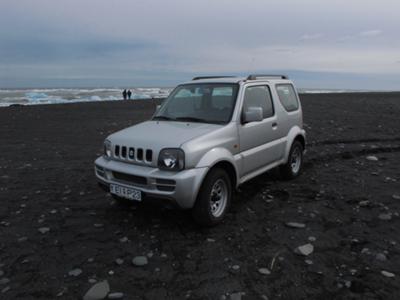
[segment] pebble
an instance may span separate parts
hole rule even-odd
[[[11,281],[7,278],[3,278],[1,279],[0,280],[0,285],[5,285],[9,283]]]
[[[344,285],[348,288],[350,288],[352,284],[351,281],[347,281],[347,279],[344,283]]]
[[[95,225],[94,223],[94,227],[98,228],[102,228],[104,225],[100,223],[96,223]]]
[[[94,258],[92,257],[90,257],[90,259],[89,257],[87,261],[90,263],[94,262]]]
[[[392,273],[384,270],[382,270],[381,273],[383,276],[391,278],[396,276],[395,275],[395,274]]]
[[[128,237],[126,237],[126,236],[121,238],[118,240],[122,243],[124,243],[128,241],[129,240]]]
[[[366,159],[370,161],[378,161],[378,158],[375,156],[367,156]]]
[[[18,242],[24,242],[28,240],[28,239],[25,235],[24,237],[18,238]]]
[[[383,213],[381,214],[377,217],[381,220],[387,221],[392,219],[390,218],[392,218],[390,213]]]
[[[392,198],[396,200],[400,200],[400,195],[395,194],[391,196],[393,197]]]
[[[215,239],[209,238],[207,238],[207,242],[215,242]]]
[[[258,271],[260,274],[265,275],[270,275],[271,273],[269,269],[265,268],[259,268]]]
[[[124,262],[124,260],[120,258],[117,258],[115,261],[116,264],[118,265],[122,265]]]
[[[143,266],[148,264],[148,260],[146,256],[137,256],[133,258],[132,263],[136,266]]]
[[[313,261],[311,260],[307,260],[309,259],[305,260],[305,263],[309,265],[312,265],[313,263]]]
[[[377,253],[375,258],[377,259],[375,260],[382,261],[386,261],[387,259],[385,254],[381,253]]]
[[[304,256],[308,256],[309,254],[313,253],[314,249],[314,248],[312,244],[307,244],[300,246],[295,249],[295,251],[296,253]]]
[[[124,297],[124,294],[120,292],[116,292],[108,294],[108,299],[120,299]]]
[[[91,278],[87,281],[92,284],[93,284],[97,282],[97,280],[93,278]]]
[[[67,273],[69,274],[67,275],[76,277],[79,276],[82,272],[82,270],[78,268],[73,270],[72,270]]]
[[[10,286],[6,286],[8,287],[3,288],[1,292],[4,293],[8,292],[10,290]]]
[[[364,201],[360,201],[359,204],[360,207],[364,207],[369,206],[370,202],[367,200],[362,200]]]
[[[364,248],[361,250],[361,254],[369,254],[367,255],[371,254],[369,249],[368,248]]]
[[[234,270],[239,270],[240,268],[240,266],[238,265],[233,265],[232,268]]]
[[[107,280],[97,283],[90,288],[86,293],[83,298],[83,300],[98,300],[103,299],[107,296],[110,291],[110,288]]]
[[[308,240],[311,242],[315,242],[316,241],[316,237],[312,236],[308,237]]]
[[[293,228],[305,228],[305,224],[296,222],[288,222],[284,224],[287,226]]]
[[[43,234],[44,234],[50,231],[50,228],[46,227],[42,227],[38,229],[39,232]]]
[[[242,299],[242,295],[245,293],[239,292],[235,293],[233,293],[230,295],[230,299],[233,300],[240,300]]]

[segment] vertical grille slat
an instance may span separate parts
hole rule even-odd
[[[115,151],[115,156],[119,156],[120,150],[120,146],[118,145],[115,146],[115,150],[114,153]]]
[[[148,150],[150,149],[146,150],[146,158],[145,156],[146,160],[146,161],[151,162],[152,160],[152,150]]]
[[[143,149],[139,148],[138,150],[137,148],[137,160],[143,161]]]
[[[126,146],[122,146],[121,151],[121,156],[124,158],[126,158],[127,150]]]

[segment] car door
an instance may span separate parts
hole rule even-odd
[[[279,138],[277,117],[275,111],[270,88],[267,84],[251,85],[246,87],[243,96],[241,115],[250,107],[261,107],[263,110],[263,119],[260,121],[245,123],[242,121],[239,127],[240,149],[243,161],[243,170],[241,176],[243,176],[262,167],[272,163],[278,160],[282,157],[281,153],[281,143],[278,142]]]

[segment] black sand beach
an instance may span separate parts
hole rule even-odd
[[[275,172],[266,173],[241,187],[224,223],[216,228],[203,229],[194,225],[189,212],[165,209],[152,205],[121,206],[97,186],[93,172],[93,160],[100,155],[104,138],[111,133],[149,118],[156,107],[151,101],[132,101],[0,108],[0,299],[80,299],[93,284],[91,279],[108,281],[112,292],[122,292],[129,299],[400,299],[400,93],[357,93],[353,94],[313,94],[301,95],[308,141],[304,174],[297,179],[289,182],[280,181]],[[309,243],[314,246],[314,252],[305,257],[295,253],[294,248]],[[131,262],[134,256],[147,255],[149,263],[143,267],[136,267]],[[305,224],[304,228],[289,227],[287,221]],[[260,274],[259,268],[269,268],[270,274]],[[379,160],[368,160],[367,156],[374,156]]]

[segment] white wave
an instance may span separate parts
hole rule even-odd
[[[48,104],[69,103],[83,102],[106,101],[115,101],[122,100],[122,89],[112,88],[85,88],[81,89],[75,88],[57,88],[53,89],[47,88],[37,88],[33,89],[0,89],[0,106],[8,106],[13,104],[28,105]],[[172,89],[168,88],[131,88],[132,94],[131,99],[134,100],[140,99],[163,98],[168,96]]]

